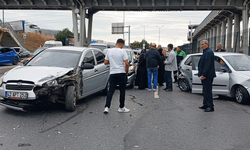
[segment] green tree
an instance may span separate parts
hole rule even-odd
[[[70,37],[74,36],[73,32],[72,32],[68,30],[70,29],[67,28],[63,29],[64,30],[58,32],[55,36],[56,40],[58,41],[62,41],[63,45],[65,45],[65,41],[66,37]]]

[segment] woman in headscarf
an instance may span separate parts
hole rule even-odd
[[[158,72],[158,82],[159,86],[163,86],[164,80],[164,72],[165,74],[164,62],[166,55],[166,51],[160,46],[162,45],[158,45],[158,51],[160,54],[161,58],[159,67]]]
[[[135,85],[138,86],[138,89],[144,89],[148,87],[147,71],[146,65],[146,61],[144,57],[144,56],[146,52],[146,51],[144,48],[141,52],[139,59],[139,61],[137,65],[138,69],[137,67],[137,72],[136,76]]]

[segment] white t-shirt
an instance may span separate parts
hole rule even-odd
[[[125,65],[124,60],[128,60],[128,57],[126,51],[122,49],[118,48],[113,48],[109,50],[106,55],[105,59],[108,60],[109,60],[110,66],[110,74],[113,74],[126,73],[125,69]]]

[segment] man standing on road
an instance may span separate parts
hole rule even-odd
[[[204,99],[203,100],[203,106],[199,107],[201,109],[206,109],[203,111],[207,112],[211,112],[214,111],[213,99],[212,92],[212,87],[213,79],[216,77],[214,65],[214,55],[213,51],[209,48],[207,40],[203,40],[202,42],[201,40],[201,47],[203,50],[203,54],[200,58],[198,65],[198,76],[200,77],[203,87],[203,95]]]
[[[217,45],[217,50],[214,52],[226,52],[226,50],[222,49],[222,46],[219,42]]]
[[[152,75],[153,73],[153,91],[155,92],[157,90],[158,78],[158,70],[161,58],[160,54],[159,53],[156,49],[156,44],[154,43],[152,43],[151,48],[150,50],[146,52],[145,56],[146,62],[147,71],[148,79],[148,91],[151,92],[152,90],[152,80],[151,82]]]
[[[104,63],[106,65],[110,65],[110,76],[109,80],[110,86],[107,96],[106,103],[105,107],[104,112],[106,115],[109,111],[109,110],[111,103],[112,97],[114,93],[117,84],[118,86],[119,84],[120,96],[120,105],[118,111],[119,112],[130,112],[130,110],[125,107],[125,92],[127,80],[127,74],[129,69],[129,65],[128,58],[126,51],[122,49],[124,45],[124,40],[120,39],[118,39],[116,45],[116,47],[109,50],[106,55]]]
[[[185,58],[186,54],[183,50],[182,51],[180,46],[178,46],[176,52],[175,50],[177,61],[177,71],[174,71],[174,78],[175,80],[174,82],[175,84],[178,80],[178,75],[180,74],[179,65],[180,67],[180,62]],[[177,72],[178,70],[178,74]]]
[[[168,44],[168,46],[169,56],[168,56],[166,61],[164,62],[165,66],[165,74],[166,88],[165,88],[162,90],[171,91],[169,92],[173,91],[172,75],[172,71],[176,71],[177,69],[177,64],[176,55],[174,51],[173,50],[173,44]]]

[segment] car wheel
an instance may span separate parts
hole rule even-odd
[[[186,92],[190,91],[190,86],[187,80],[185,79],[179,79],[178,82],[178,86],[180,90]]]
[[[237,102],[243,104],[247,103],[249,99],[249,95],[247,91],[244,87],[238,86],[235,91],[235,97]]]
[[[19,61],[17,57],[15,57],[12,64],[15,65],[17,65]]]
[[[68,86],[67,88],[65,102],[65,109],[68,111],[74,111],[76,108],[76,102],[77,98],[75,97],[77,97],[76,92],[76,90],[74,86]]]
[[[102,90],[102,93],[105,95],[107,95],[108,91],[109,91],[110,85],[109,81],[108,81],[104,90]]]

